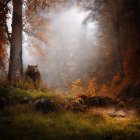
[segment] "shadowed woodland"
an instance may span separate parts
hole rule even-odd
[[[140,140],[140,46],[140,0],[49,0],[0,0],[0,140],[22,140],[69,139],[104,139],[115,140],[124,139],[129,140],[133,139]]]

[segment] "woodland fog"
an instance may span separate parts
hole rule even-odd
[[[140,0],[0,0],[0,140],[49,140],[53,139],[80,140],[102,139],[115,140],[140,140],[140,13]]]
[[[42,79],[43,81],[47,81],[49,86],[50,85],[54,84],[60,87],[63,83],[64,77],[61,75],[65,75],[65,78],[72,77],[70,78],[74,80],[77,78],[81,78],[81,75],[87,74],[89,70],[84,65],[88,63],[91,58],[91,55],[93,55],[94,51],[97,41],[98,29],[98,25],[96,22],[84,24],[84,21],[89,13],[89,12],[77,5],[77,3],[73,2],[67,2],[69,3],[59,5],[56,7],[52,7],[49,13],[44,15],[50,19],[49,25],[47,22],[46,24],[46,28],[45,32],[50,44],[45,43],[47,44],[42,43],[38,45],[42,48],[44,52],[42,52],[44,55],[39,54],[37,49],[33,46],[31,48],[26,45],[29,45],[25,43],[24,52],[23,50],[24,69],[26,69],[27,65],[38,65],[40,71],[42,75]],[[27,38],[28,39],[29,38],[25,36],[25,38]]]

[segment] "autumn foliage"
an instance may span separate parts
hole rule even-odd
[[[6,7],[4,11],[0,11],[0,70],[4,69],[5,67],[5,58],[7,58],[6,50],[6,46],[8,43],[8,39],[6,33],[6,21],[8,17],[8,15],[7,15],[9,11],[8,7],[7,9]],[[3,5],[1,1],[0,3],[0,7],[1,9]]]

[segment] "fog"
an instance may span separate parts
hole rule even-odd
[[[40,47],[45,51],[40,55],[39,56],[38,50],[33,47],[30,49],[26,47],[23,47],[23,52],[24,70],[26,69],[28,64],[31,65],[38,65],[38,67],[41,73],[42,80],[48,82],[48,85],[54,84],[58,86],[60,86],[63,84],[64,76],[68,78],[69,76],[72,80],[73,79],[79,78],[86,73],[87,73],[88,68],[86,67],[85,69],[85,63],[86,65],[93,54],[96,41],[98,27],[97,23],[91,23],[83,24],[84,19],[85,19],[89,12],[81,8],[75,3],[68,3],[66,4],[60,5],[56,8],[52,7],[49,13],[45,15],[50,18],[50,24],[46,23],[46,35],[50,43],[51,44],[48,44],[40,43]],[[48,25],[50,30],[48,33]]]

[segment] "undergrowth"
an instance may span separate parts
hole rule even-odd
[[[43,92],[35,90],[34,91],[30,91],[17,88],[8,88],[0,87],[0,97],[4,97],[8,96],[15,97],[21,96],[25,96],[36,99],[37,98],[43,97],[52,98],[56,96],[55,94],[48,92],[50,91]]]
[[[140,118],[112,118],[102,113],[89,112],[81,113],[83,112],[76,113],[67,110],[58,112],[54,112],[46,114],[44,114],[40,111],[36,111],[32,104],[28,104],[24,105],[20,105],[5,107],[4,109],[0,114],[0,140],[47,140],[45,139],[51,140],[55,139],[62,140],[88,140],[92,139],[98,140],[102,139],[111,140],[121,140],[119,139],[128,140],[139,140],[140,136]],[[26,89],[18,87],[14,88],[7,88],[7,82],[3,83],[4,85],[0,84],[0,98],[7,96],[15,97],[20,96],[26,96],[35,99],[42,97],[52,98],[56,97],[55,91],[53,93],[46,88],[46,85],[41,86],[38,90],[30,88]],[[90,80],[87,92],[90,96],[92,92],[96,92],[94,88],[94,82]],[[79,86],[80,80],[72,83],[74,84],[72,86],[73,92],[79,90]],[[73,97],[73,94],[68,94],[66,95],[61,95],[64,99]],[[2,84],[2,78],[0,81]],[[81,94],[78,91],[77,94]]]
[[[58,113],[50,113],[45,115],[40,112],[36,112],[28,105],[19,105],[15,107],[5,108],[3,112],[0,112],[0,139],[3,140],[7,140],[11,139],[18,140],[35,140],[56,139],[60,140],[67,139],[83,140],[98,139],[96,140],[105,139],[109,140],[111,139],[115,140],[125,139],[130,140],[139,139],[140,135],[140,119],[138,118],[112,118],[104,114],[98,113],[93,113],[89,112],[85,113],[74,113],[69,111]]]

